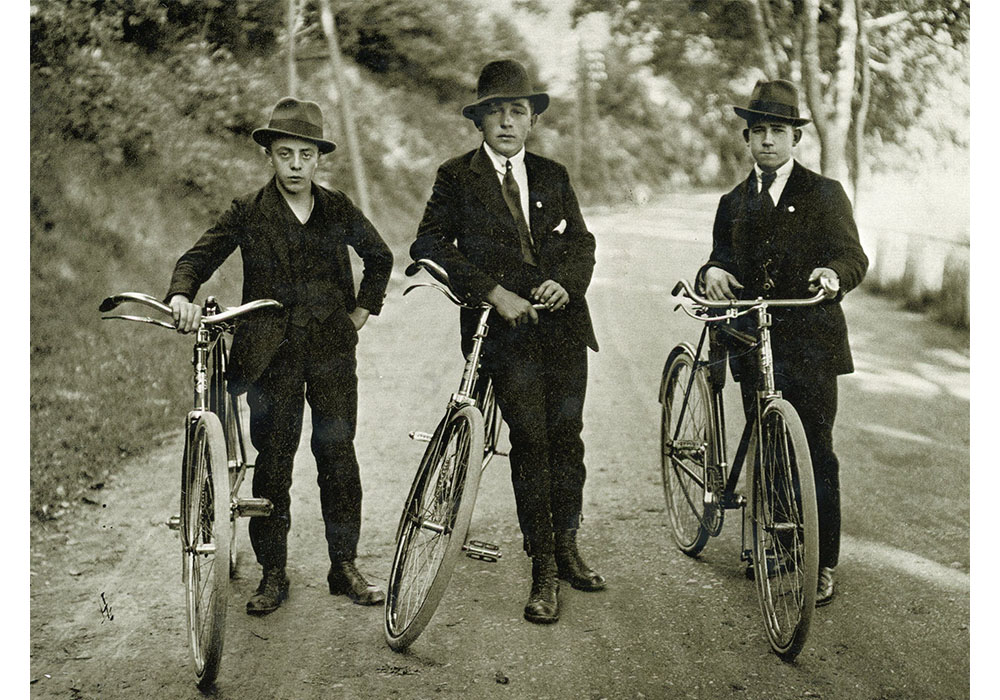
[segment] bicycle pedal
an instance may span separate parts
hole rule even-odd
[[[180,531],[181,527],[180,519],[180,515],[172,515],[166,522],[167,527],[172,530],[176,531]]]
[[[469,541],[462,547],[465,554],[470,558],[489,563],[494,563],[502,557],[502,553],[497,545],[481,541]]]
[[[270,516],[273,510],[273,505],[268,499],[262,498],[248,498],[244,499],[236,499],[235,510],[236,517],[265,517]]]
[[[413,440],[420,442],[430,442],[434,434],[421,431],[411,431],[408,436]]]

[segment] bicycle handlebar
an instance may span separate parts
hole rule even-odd
[[[682,279],[678,281],[671,292],[672,296],[685,296],[701,306],[708,308],[726,309],[749,308],[763,306],[773,306],[790,307],[809,306],[817,304],[825,299],[825,293],[821,290],[812,297],[796,299],[767,299],[760,297],[753,300],[725,300],[719,301],[711,300],[698,294],[687,281]]]
[[[441,284],[427,283],[417,283],[406,288],[403,293],[404,296],[415,288],[422,287],[431,287],[441,292],[455,304],[467,308],[476,308],[480,309],[493,308],[493,305],[485,301],[478,304],[472,304],[462,300],[452,287],[447,271],[433,260],[421,258],[407,266],[405,273],[408,277],[416,274],[422,269],[426,271]],[[548,308],[544,304],[536,303],[532,307],[537,310],[544,310]]]
[[[202,316],[201,323],[207,326],[226,324],[250,313],[265,309],[280,309],[283,305],[278,301],[271,299],[258,299],[238,306],[225,309],[219,304],[220,312]],[[147,294],[135,292],[125,292],[105,298],[99,306],[99,311],[105,313],[114,309],[124,303],[133,302],[145,305],[155,309],[167,315],[172,315],[172,310],[170,306]],[[118,319],[147,323],[176,330],[176,325],[158,319],[128,315],[110,315],[101,317],[105,320]]]

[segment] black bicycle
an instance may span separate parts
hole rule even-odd
[[[773,650],[784,659],[795,659],[805,643],[814,609],[818,574],[818,517],[811,461],[806,437],[796,409],[775,389],[771,348],[769,307],[811,306],[825,299],[822,292],[809,299],[761,299],[738,301],[713,301],[697,294],[686,281],[681,280],[671,294],[685,296],[693,302],[693,310],[678,304],[689,316],[705,324],[696,348],[685,342],[674,347],[666,360],[660,385],[661,421],[661,469],[670,527],[679,550],[694,558],[704,547],[709,537],[720,534],[726,510],[749,508],[749,547],[745,524],[742,531],[741,560],[750,562],[767,634]],[[745,425],[732,465],[728,464],[722,392],[726,380],[726,340],[744,351],[757,353],[756,409]],[[737,483],[749,454],[749,499],[737,492]],[[748,314],[754,321],[751,333],[734,327],[731,321]]]
[[[492,380],[479,374],[483,343],[488,331],[487,319],[493,307],[487,303],[468,305],[452,290],[446,271],[431,260],[421,259],[408,267],[407,275],[426,270],[438,283],[419,283],[406,288],[404,295],[419,287],[430,287],[438,290],[456,305],[478,309],[480,313],[471,351],[467,358],[458,390],[451,397],[434,433],[412,432],[409,437],[428,443],[405,503],[396,535],[396,549],[388,584],[384,623],[385,637],[390,647],[397,651],[405,650],[425,629],[441,600],[460,555],[487,562],[495,562],[502,557],[499,546],[467,538],[482,472],[494,455],[505,455],[496,448],[503,421],[495,401]]]
[[[225,310],[211,295],[203,305],[201,322],[195,336],[193,359],[194,406],[185,418],[185,442],[181,472],[180,514],[170,519],[171,528],[179,531],[182,547],[182,578],[185,586],[187,630],[193,665],[199,688],[209,688],[218,675],[222,655],[229,578],[236,573],[236,521],[238,517],[269,516],[273,506],[267,499],[239,498],[238,493],[248,469],[240,402],[228,393],[226,386],[227,354],[225,334],[247,315],[281,307],[279,302],[265,298]],[[127,302],[142,304],[171,317],[171,307],[146,294],[127,292],[104,299],[99,308],[100,312],[108,312]],[[128,315],[110,315],[102,318],[135,321],[177,330],[173,323],[149,317]]]

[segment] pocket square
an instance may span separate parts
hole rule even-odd
[[[558,234],[562,234],[566,228],[567,224],[566,219],[561,219],[559,223],[554,227],[553,231]]]

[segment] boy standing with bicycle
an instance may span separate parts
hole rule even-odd
[[[357,604],[374,605],[385,601],[383,592],[369,583],[354,565],[360,532],[362,489],[353,443],[357,411],[356,343],[369,314],[379,314],[392,266],[392,254],[372,224],[344,194],[312,182],[321,154],[331,153],[337,146],[323,137],[323,117],[318,104],[285,97],[274,107],[268,126],[252,132],[253,140],[264,148],[275,175],[262,189],[233,201],[231,208],[177,261],[167,296],[179,331],[197,330],[202,308],[192,302],[199,288],[238,246],[241,251],[243,266],[243,302],[273,297],[285,307],[278,313],[260,314],[239,326],[233,339],[228,374],[229,389],[235,396],[248,391],[251,441],[258,452],[253,479],[253,496],[270,500],[274,507],[272,516],[250,518],[249,535],[264,577],[246,606],[249,614],[267,614],[278,608],[289,592],[286,571],[292,468],[302,428],[304,400],[309,402],[313,427],[311,445],[317,464],[321,506],[331,566],[328,575],[329,593],[347,595]],[[356,294],[347,245],[353,247],[364,263],[364,274]]]
[[[462,109],[483,136],[482,145],[441,165],[410,253],[414,259],[429,258],[445,268],[455,289],[467,302],[493,304],[496,316],[484,345],[482,368],[493,380],[497,403],[510,430],[512,481],[524,546],[532,561],[532,586],[523,616],[533,623],[551,623],[559,620],[558,578],[585,592],[604,589],[604,578],[586,565],[577,550],[576,533],[580,523],[585,475],[582,413],[587,379],[587,348],[598,349],[585,297],[594,266],[595,239],[586,227],[564,166],[524,150],[525,140],[549,101],[548,94],[532,91],[525,68],[515,60],[499,60],[485,65],[478,79],[478,100]],[[469,354],[478,311],[462,308],[461,317],[463,352]],[[532,303],[544,304],[547,310],[536,312]]]
[[[789,81],[757,81],[747,108],[733,107],[736,114],[747,121],[743,134],[756,165],[748,178],[720,199],[713,230],[713,247],[710,259],[697,275],[708,299],[804,298],[823,290],[828,300],[816,306],[772,309],[772,335],[775,384],[800,416],[807,437],[815,478],[819,523],[819,572],[816,605],[826,605],[834,596],[834,568],[839,560],[840,520],[839,463],[833,449],[833,428],[837,407],[837,375],[853,372],[846,322],[839,300],[862,281],[869,262],[860,244],[850,202],[840,183],[806,169],[791,157],[802,135],[801,127],[811,120],[799,116],[797,87]],[[730,356],[730,365],[735,381],[757,376],[750,366],[754,355]],[[740,383],[747,417],[753,413],[755,388],[750,381]]]

